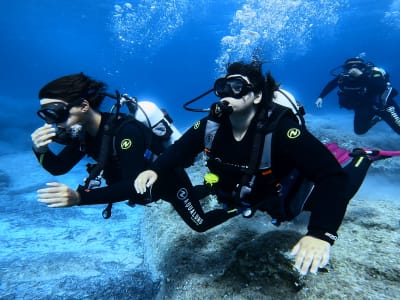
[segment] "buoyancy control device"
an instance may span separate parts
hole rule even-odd
[[[182,135],[172,123],[173,121],[165,110],[161,109],[154,103],[150,101],[138,101],[136,97],[132,97],[126,94],[120,95],[117,90],[115,95],[109,94],[104,95],[117,101],[109,111],[114,114],[109,120],[105,130],[105,135],[102,141],[99,158],[96,165],[89,168],[89,175],[85,180],[85,185],[78,188],[83,189],[89,189],[101,186],[101,182],[103,169],[107,160],[111,154],[112,149],[114,149],[114,136],[121,124],[120,120],[124,118],[122,123],[132,121],[138,121],[146,127],[151,129],[150,141],[148,143],[149,148],[144,155],[148,159],[152,160]],[[103,218],[107,219],[111,217],[112,202],[102,211]],[[120,111],[123,105],[127,106],[129,113],[124,114]],[[159,145],[156,150],[152,149],[153,144]],[[153,140],[157,140],[155,144]]]

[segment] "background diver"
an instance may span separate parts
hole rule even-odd
[[[338,88],[339,105],[345,109],[354,110],[354,132],[359,135],[364,134],[378,122],[383,119],[397,134],[400,134],[400,108],[393,98],[398,94],[397,90],[392,87],[388,73],[383,68],[375,66],[373,63],[364,61],[361,57],[348,58],[342,67],[342,71],[338,74],[333,74],[334,78],[324,87],[315,103],[318,108],[322,108],[323,98],[335,89]]]

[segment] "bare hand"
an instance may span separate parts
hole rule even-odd
[[[320,96],[319,99],[318,97],[315,103],[315,104],[317,108],[322,108],[323,100]]]
[[[35,130],[31,135],[31,137],[35,151],[39,152],[40,153],[46,152],[48,149],[48,145],[53,141],[52,138],[57,135],[56,134],[55,128],[51,125],[49,124],[45,124],[45,125]]]
[[[143,194],[146,192],[147,188],[151,187],[156,181],[158,177],[157,173],[151,170],[147,170],[140,173],[135,180],[134,185],[135,188],[138,194]]]
[[[47,204],[47,206],[53,208],[68,207],[80,204],[80,197],[79,193],[72,189],[67,186],[67,185],[55,182],[51,182],[46,184],[48,187],[37,191],[38,197],[39,202]]]
[[[293,248],[291,251],[291,255],[296,255],[295,263],[295,267],[302,275],[306,275],[308,271],[315,274],[317,273],[318,269],[323,267],[327,265],[329,261],[330,251],[330,244],[323,240],[309,236],[304,236]]]

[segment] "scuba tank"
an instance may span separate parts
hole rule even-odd
[[[305,126],[305,122],[304,117],[305,113],[304,107],[301,103],[297,101],[293,95],[289,92],[285,90],[280,88],[274,92],[274,95],[273,102],[280,105],[291,109],[292,111],[298,119],[300,124],[304,126]]]
[[[172,144],[181,137],[181,134],[176,127],[172,124],[172,120],[166,111],[159,108],[152,102],[148,101],[138,101],[137,104],[137,109],[133,113],[134,118],[142,123],[147,127],[151,128],[152,132],[163,141],[163,146],[167,147]],[[129,113],[132,113],[131,109]]]

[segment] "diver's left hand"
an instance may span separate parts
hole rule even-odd
[[[319,268],[326,266],[329,262],[330,250],[331,245],[327,242],[323,240],[310,236],[303,236],[299,241],[293,248],[291,251],[291,255],[296,255],[295,262],[295,267],[302,275],[306,275],[309,271],[314,274],[316,274]]]
[[[80,197],[79,193],[72,189],[67,186],[67,185],[55,182],[51,182],[46,184],[49,187],[41,189],[37,191],[38,199],[39,202],[47,204],[47,206],[52,208],[69,207],[80,204]]]

